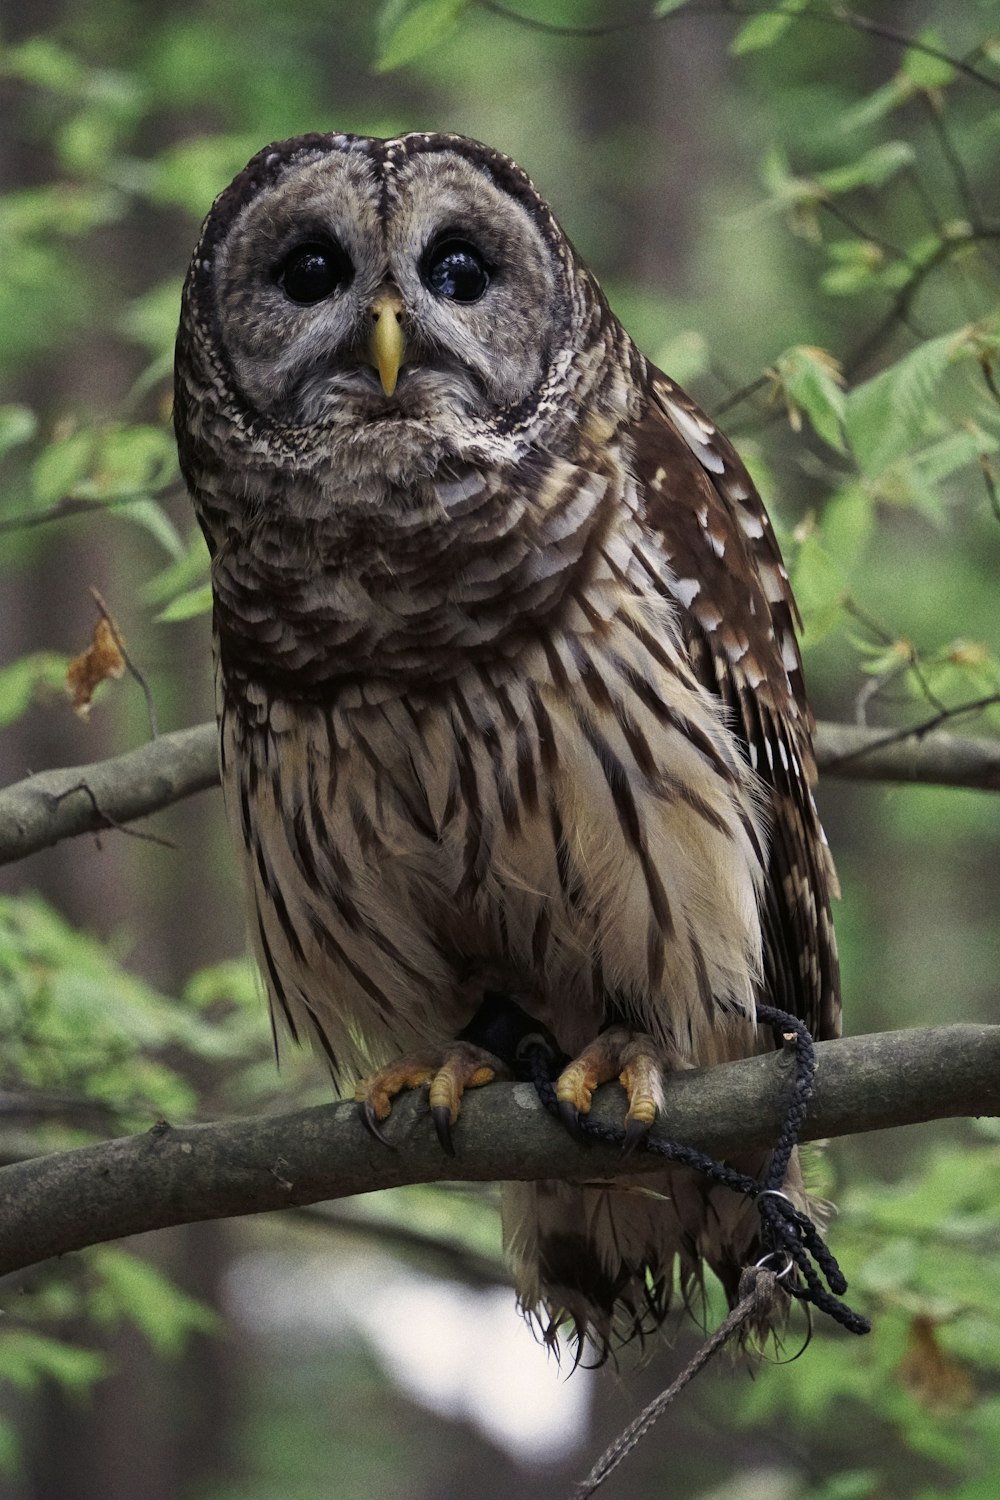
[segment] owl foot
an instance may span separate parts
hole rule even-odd
[[[441,1049],[429,1049],[405,1055],[359,1082],[355,1094],[359,1117],[369,1130],[387,1146],[393,1145],[379,1127],[389,1116],[393,1099],[401,1092],[428,1084],[430,1111],[442,1149],[449,1155],[455,1155],[450,1129],[457,1122],[463,1091],[488,1083],[505,1070],[497,1056],[470,1042],[458,1040]]]
[[[629,1155],[647,1134],[663,1105],[662,1069],[663,1061],[660,1050],[649,1035],[632,1031],[625,1027],[615,1026],[607,1029],[564,1069],[556,1082],[556,1093],[561,1116],[574,1133],[579,1133],[579,1118],[590,1111],[594,1089],[617,1077],[628,1097],[623,1154]]]

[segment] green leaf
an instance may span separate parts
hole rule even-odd
[[[200,530],[195,528],[186,541],[183,554],[142,586],[140,596],[143,603],[149,605],[161,605],[172,600],[177,595],[203,582],[208,573],[210,558]]]
[[[688,3],[688,0],[657,0],[652,12],[653,19],[659,19],[678,10]]]
[[[821,276],[822,289],[831,295],[851,295],[870,284],[883,281],[882,273],[886,263],[885,253],[881,247],[870,241],[854,239],[829,241],[826,246],[827,253],[833,265]],[[904,267],[905,274],[909,274],[908,269]]]
[[[953,81],[956,75],[955,68],[947,61],[912,47],[904,53],[900,71],[910,83],[921,89],[937,89],[945,87]],[[917,41],[943,52],[947,50],[942,39],[934,28],[926,28],[918,34]]]
[[[210,582],[179,595],[154,617],[161,623],[182,621],[210,611],[212,606],[212,590]]]
[[[810,649],[834,628],[840,618],[848,591],[843,573],[824,545],[814,524],[807,522],[796,529],[795,538],[797,545],[791,559],[790,573],[792,585],[803,619],[803,645]]]
[[[381,44],[375,66],[377,72],[387,72],[406,64],[442,42],[456,24],[461,14],[468,6],[470,0],[417,0],[414,4],[405,1],[385,6],[380,19]]]
[[[844,1472],[829,1478],[816,1489],[809,1492],[809,1500],[868,1500],[879,1493],[879,1474],[874,1470]]]
[[[102,1353],[76,1347],[33,1331],[15,1328],[4,1330],[0,1337],[0,1375],[19,1390],[35,1390],[47,1379],[74,1391],[82,1390],[107,1373],[108,1361]]]
[[[176,457],[174,440],[166,425],[137,424],[133,425],[110,425],[101,429],[92,478],[94,493],[101,497],[113,497],[147,489],[155,491],[176,477]]]
[[[871,539],[875,526],[875,511],[872,496],[861,483],[850,483],[829,499],[822,513],[822,533],[824,545],[843,571],[847,570],[858,561]]]
[[[45,447],[34,462],[32,473],[34,498],[41,507],[52,504],[68,495],[90,469],[96,445],[96,433],[85,429],[56,440]]]
[[[846,406],[846,426],[849,440],[863,471],[876,478],[895,461],[904,455],[925,432],[929,418],[933,415],[931,403],[947,368],[968,339],[968,329],[963,329],[926,341],[884,372],[855,388],[848,394]]]
[[[164,1354],[180,1354],[191,1332],[210,1332],[218,1327],[218,1319],[211,1309],[184,1293],[145,1260],[117,1248],[97,1247],[90,1252],[90,1263],[100,1277],[102,1284],[89,1300],[89,1312],[97,1321],[112,1325],[126,1319],[135,1325],[155,1349]]]
[[[138,1128],[156,1117],[189,1118],[198,1100],[189,1074],[191,1057],[255,1062],[263,1054],[265,1039],[258,1012],[249,1026],[246,1011],[239,1007],[202,1013],[159,993],[122,968],[109,944],[75,931],[38,898],[0,897],[0,1034],[5,1038],[4,1067],[24,1085],[86,1095],[106,1103],[126,1127]]]
[[[171,277],[129,303],[117,321],[117,327],[130,339],[144,346],[155,356],[172,350],[178,327],[182,283],[180,279]]]
[[[797,425],[798,413],[804,412],[819,437],[838,451],[845,451],[843,428],[846,400],[838,364],[826,351],[812,346],[796,346],[782,353],[776,362],[776,369],[793,428]]]
[[[34,412],[26,406],[18,404],[7,404],[0,407],[0,457],[14,447],[29,441],[34,437],[38,427],[37,418]]]
[[[2,71],[4,75],[15,77],[39,87],[65,94],[77,94],[84,84],[85,70],[79,61],[49,38],[35,35],[17,46],[6,50],[2,58]]]
[[[891,141],[870,150],[855,162],[817,174],[817,180],[829,194],[836,195],[849,192],[860,187],[881,187],[893,176],[915,160],[914,148],[906,141]]]
[[[262,981],[256,967],[249,958],[224,961],[197,971],[188,979],[183,992],[184,1000],[198,1009],[206,1009],[223,1002],[249,1008],[258,1011],[262,993]]]
[[[197,137],[183,141],[163,152],[157,157],[148,190],[153,202],[175,204],[200,217],[205,213],[216,196],[244,165],[260,145],[259,139],[246,134],[231,134],[206,137]]]
[[[15,1474],[19,1466],[21,1451],[20,1438],[14,1426],[5,1420],[0,1420],[0,1472],[9,1475]]]
[[[798,11],[804,8],[806,0],[788,0],[782,9],[764,12],[751,18],[739,29],[730,45],[731,55],[738,56],[770,47],[784,35]]]
[[[166,426],[110,424],[102,429],[84,428],[50,444],[37,458],[32,470],[34,496],[39,505],[51,504],[68,496],[104,501],[134,499],[154,508],[143,511],[139,505],[134,506],[130,517],[150,530],[173,558],[183,554],[185,547],[171,521],[153,503],[148,492],[157,492],[178,477],[174,442]]]
[[[977,464],[982,454],[996,451],[1000,443],[996,436],[978,427],[953,432],[922,449],[914,455],[914,462],[926,482],[937,483],[947,478],[966,465]]]
[[[879,122],[912,97],[912,89],[903,78],[897,75],[856,105],[843,112],[837,123],[838,131],[845,134],[868,129]]]
[[[62,695],[69,658],[57,653],[41,651],[27,655],[0,669],[0,727],[5,727],[23,715],[42,690]]]
[[[186,555],[185,542],[172,521],[161,506],[154,500],[148,497],[135,499],[121,509],[121,514],[131,522],[138,525],[156,540],[173,562],[180,562]]]

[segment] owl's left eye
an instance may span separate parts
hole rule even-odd
[[[491,274],[479,251],[469,242],[458,239],[448,239],[432,247],[425,260],[423,269],[424,279],[430,290],[445,299],[461,303],[471,303],[481,299],[489,284]]]
[[[295,247],[278,267],[275,278],[291,301],[299,304],[310,305],[323,300],[351,279],[353,269],[344,251],[334,243],[310,242]]]

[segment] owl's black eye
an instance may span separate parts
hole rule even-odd
[[[290,300],[299,304],[309,305],[322,301],[350,281],[353,271],[349,260],[341,248],[333,243],[316,241],[298,245],[288,254],[277,270],[276,280]]]
[[[480,253],[471,243],[458,239],[448,239],[432,248],[426,259],[424,267],[424,279],[431,291],[443,298],[461,303],[472,303],[482,297],[489,285],[490,273]]]

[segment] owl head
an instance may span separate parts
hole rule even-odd
[[[191,394],[236,416],[240,430],[288,438],[301,464],[304,444],[371,449],[375,431],[392,431],[394,448],[410,444],[425,462],[435,436],[472,439],[478,429],[509,430],[538,410],[550,389],[565,389],[570,352],[582,344],[601,296],[524,171],[503,155],[472,140],[452,135],[414,134],[390,140],[318,133],[272,145],[259,152],[216,201],[208,217],[187,278],[178,351],[180,417],[188,418]]]

